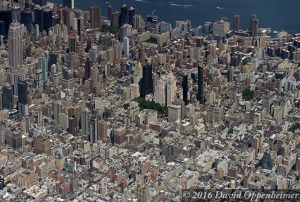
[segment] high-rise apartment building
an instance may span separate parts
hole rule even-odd
[[[119,23],[120,25],[119,20],[120,16],[120,12],[116,11],[117,12],[113,12],[112,15],[112,20],[111,25],[114,29],[118,29],[119,27]]]
[[[257,15],[252,15],[250,19],[250,23],[249,32],[250,32],[252,36],[257,36],[258,32],[258,27],[259,21],[257,17],[255,16]]]
[[[177,88],[176,83],[176,79],[172,72],[170,72],[167,76],[167,89],[166,102],[167,106],[172,105],[172,104],[175,100]]]
[[[92,7],[91,6],[89,10],[90,14],[90,25],[91,29],[96,29],[101,27],[101,9],[99,7],[95,6]]]
[[[154,83],[156,83],[154,91],[154,100],[157,104],[158,103],[163,106],[166,106],[166,88],[167,82],[165,76],[162,76],[162,78],[160,78]]]
[[[145,21],[144,21],[142,16],[140,15],[134,15],[133,20],[133,28],[139,30],[139,31],[143,31],[145,28]]]
[[[213,23],[213,33],[214,35],[223,36],[228,32],[229,32],[230,28],[230,23],[227,21],[222,19],[222,20],[217,21]]]
[[[240,30],[240,15],[235,15],[234,18],[234,31],[236,32]]]

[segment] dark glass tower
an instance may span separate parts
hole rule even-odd
[[[27,9],[31,10],[33,4],[32,3],[30,0],[25,0],[25,9]]]
[[[183,91],[183,100],[186,106],[188,103],[188,77],[189,76],[185,75],[183,77],[182,87]]]
[[[74,0],[63,0],[63,6],[66,7],[73,9],[74,7]]]
[[[44,9],[43,12],[43,21],[44,19],[43,24],[44,25],[43,30],[46,30],[48,33],[49,28],[53,26],[52,21],[52,11],[49,9]]]
[[[198,65],[198,100],[200,104],[204,104],[204,88],[203,73],[203,68],[200,66],[202,65]]]
[[[90,78],[91,74],[91,63],[90,58],[87,58],[85,64],[84,79],[84,80],[88,80]]]
[[[24,104],[24,105],[28,104],[28,97],[27,99],[28,94],[28,90],[27,86],[28,86],[26,81],[19,81],[18,84],[18,97],[19,103]]]
[[[119,20],[120,24],[120,27],[127,23],[128,23],[128,9],[127,5],[124,4],[121,8],[121,9],[120,22]]]
[[[133,18],[135,14],[135,8],[131,7],[129,8],[128,17],[128,24],[133,25]]]
[[[110,4],[108,7],[108,16],[107,17],[109,21],[112,21],[112,7]]]
[[[46,0],[33,0],[33,3],[37,5],[44,6],[46,5]]]
[[[0,35],[4,36],[8,35],[6,33],[6,25],[5,21],[0,21]]]
[[[57,63],[57,61],[58,55],[54,53],[51,53],[49,58],[48,61],[48,71],[51,72],[51,67],[52,65]]]
[[[11,109],[9,110],[13,109],[13,104],[12,100],[13,96],[13,90],[11,86],[12,85],[6,84],[4,86],[3,84],[3,89],[2,104],[3,109]]]
[[[24,24],[25,25],[28,32],[31,32],[32,30],[32,16],[33,18],[32,12],[28,10],[25,10],[21,12],[21,24]]]
[[[36,6],[34,10],[34,24],[38,24],[40,32],[42,32],[44,29],[44,19],[43,10],[40,8],[42,7]]]
[[[80,37],[81,31],[81,20],[79,17],[77,20],[77,35],[79,35]]]
[[[145,64],[143,68],[143,77],[140,82],[140,93],[141,97],[145,98],[146,95],[152,93],[153,93],[153,86],[152,69],[152,65],[150,64]]]
[[[0,11],[0,21],[2,21],[1,23],[1,27],[4,27],[4,30],[1,32],[4,32],[4,36],[7,36],[9,28],[9,26],[12,21],[12,16],[11,11]]]

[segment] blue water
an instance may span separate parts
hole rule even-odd
[[[188,19],[192,20],[193,27],[200,25],[207,21],[215,21],[222,17],[227,17],[232,23],[234,15],[239,14],[241,17],[241,27],[247,29],[249,26],[249,19],[251,14],[256,14],[259,19],[259,27],[263,27],[265,28],[270,27],[274,30],[280,31],[283,30],[293,33],[300,33],[300,0],[75,0],[75,7],[82,9],[87,9],[93,5],[97,5],[101,7],[102,15],[106,16],[108,1],[112,5],[114,10],[119,10],[122,5],[125,4],[135,7],[138,13],[144,16],[150,15],[154,9],[156,14],[159,18],[159,20],[163,20],[174,24],[176,20],[183,20]],[[61,3],[63,0],[48,0],[57,3]]]

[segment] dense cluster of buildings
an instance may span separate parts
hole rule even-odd
[[[65,0],[63,5],[57,5],[41,0],[20,0],[12,2],[1,0],[0,8],[0,174],[5,180],[5,186],[0,191],[0,201],[39,201],[43,200],[50,201],[182,201],[182,190],[198,188],[209,189],[299,189],[300,153],[300,104],[299,100],[300,62],[300,34],[292,35],[282,31],[275,36],[270,30],[259,28],[259,20],[255,15],[251,16],[248,30],[240,29],[240,15],[233,16],[233,24],[225,17],[216,22],[208,22],[194,28],[190,20],[176,22],[175,27],[151,14],[145,19],[132,7],[124,5],[116,12],[108,5],[107,16],[103,16],[100,7],[94,6],[87,11],[75,9],[73,0]]]

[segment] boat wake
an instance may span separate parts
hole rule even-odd
[[[152,2],[144,0],[134,0],[137,2],[146,3],[150,4],[154,2]]]
[[[169,6],[180,7],[186,8],[191,7],[194,5],[188,4],[178,4],[171,1],[169,2],[155,2],[147,0],[134,0],[137,2],[151,4],[169,4]]]
[[[216,9],[221,10],[225,10],[226,8],[221,7],[217,6]]]
[[[182,7],[186,8],[191,7],[194,5],[188,4],[180,4],[170,3],[170,6]]]
[[[151,4],[167,4],[168,2],[155,1],[145,0],[134,0],[137,2]]]

